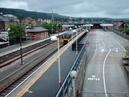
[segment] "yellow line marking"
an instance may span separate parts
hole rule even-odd
[[[38,76],[37,74],[35,80],[33,80],[29,82],[28,83],[26,86],[21,89],[21,91],[19,91],[19,94],[18,92],[17,97],[22,97],[25,93],[29,91],[29,90],[37,81],[37,80],[41,79],[39,78],[45,74],[45,73],[53,64],[52,65],[48,64],[48,65],[44,67],[44,71],[43,69],[42,72],[38,73]],[[41,76],[40,73],[42,73],[43,71],[43,74]]]

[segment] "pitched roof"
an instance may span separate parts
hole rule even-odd
[[[0,16],[0,21],[5,21],[5,22],[10,20],[2,16]]]
[[[33,27],[25,29],[25,31],[30,33],[33,32],[43,32],[48,31],[48,30],[42,27]]]

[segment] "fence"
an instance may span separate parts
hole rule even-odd
[[[83,82],[84,78],[83,80],[84,77],[82,76],[86,76],[84,74],[86,73],[82,71],[82,72],[80,72],[81,70],[79,69],[85,69],[84,66],[80,66],[85,63],[83,62],[86,62],[85,57],[86,59],[86,53],[85,55],[86,51],[86,50],[85,46],[83,46],[79,54],[72,67],[64,82],[62,86],[58,92],[56,96],[57,97],[72,97],[72,80],[70,76],[70,72],[73,70],[76,70],[78,72],[78,76],[76,82],[76,90],[78,91],[78,86],[81,86],[82,86]],[[81,82],[81,85],[79,83],[77,82]],[[80,90],[82,88],[80,87],[79,87]],[[79,79],[81,80],[78,80]]]

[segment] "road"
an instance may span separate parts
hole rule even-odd
[[[127,77],[121,64],[121,60],[123,52],[125,51],[124,47],[129,46],[129,41],[119,36],[114,33],[113,32],[100,30],[99,29],[97,30],[92,31],[88,34],[88,38],[87,39],[89,42],[88,52],[93,53],[91,57],[88,59],[90,59],[87,66],[86,70],[86,74],[82,94],[83,97],[129,97],[129,85]]]

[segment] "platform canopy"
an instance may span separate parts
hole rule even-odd
[[[114,25],[112,24],[100,24],[101,26],[106,27],[112,27]]]
[[[86,27],[92,27],[94,25],[92,24],[86,24],[82,26]]]

